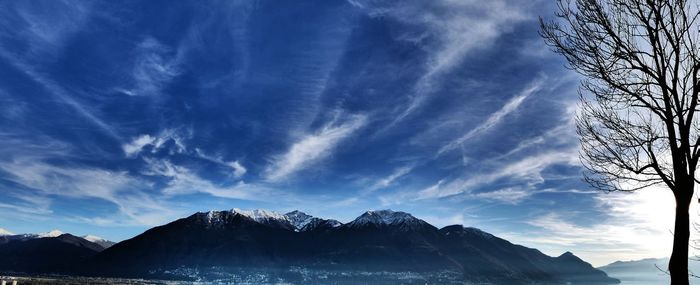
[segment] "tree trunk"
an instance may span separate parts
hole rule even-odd
[[[677,194],[676,199],[675,224],[673,247],[668,269],[671,277],[671,285],[689,285],[688,266],[689,236],[690,234],[689,227],[689,207],[692,196],[693,188],[689,189],[677,189],[680,190],[690,190],[691,195],[687,195],[687,193]]]

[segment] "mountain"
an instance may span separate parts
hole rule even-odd
[[[596,281],[609,277],[605,272],[596,269],[591,265],[570,252],[566,252],[556,258],[556,262],[550,265],[550,270],[560,276],[569,276],[569,281],[573,283],[584,284],[596,284]]]
[[[38,235],[32,234],[20,234],[18,235],[1,235],[0,238],[0,245],[10,242],[10,241],[21,240],[35,239],[38,238]]]
[[[91,242],[95,243],[99,245],[104,249],[108,248],[117,243],[107,240],[97,236],[91,235],[84,235],[86,236],[82,236],[82,238]]]
[[[292,256],[299,255],[298,248],[293,245],[295,233],[293,226],[281,215],[265,211],[243,211],[234,209],[230,211],[219,211],[201,212],[165,225],[150,229],[142,234],[114,245],[95,257],[86,266],[89,272],[98,275],[131,276],[141,276],[150,271],[161,271],[166,268],[213,266],[275,266]]]
[[[366,212],[345,226],[345,227],[357,229],[368,228],[383,228],[396,229],[402,231],[418,231],[426,229],[435,230],[435,227],[422,220],[418,219],[407,213],[403,212],[396,212],[389,210],[372,211],[371,210]]]
[[[288,221],[292,224],[296,231],[300,231],[302,229],[311,222],[314,218],[314,217],[300,211],[296,210],[295,210],[284,215]]]
[[[329,219],[323,219],[309,215],[300,211],[296,210],[284,215],[297,232],[320,230],[330,228],[334,228],[343,224],[337,220]]]
[[[62,235],[65,234],[65,233],[59,230],[55,229],[48,232],[38,234],[37,236],[40,238],[49,237],[57,237]]]
[[[597,268],[605,272],[610,276],[622,280],[620,281],[638,284],[668,284],[670,281],[670,276],[661,270],[666,270],[670,258],[650,258],[646,259],[625,261],[617,261],[607,265]],[[694,274],[700,273],[700,262],[693,260],[689,260],[689,271]]]
[[[225,272],[248,270],[280,273],[280,279],[301,278],[298,282],[309,283],[308,272],[324,272],[322,278],[328,278],[335,272],[365,272],[361,274],[413,274],[435,283],[449,283],[445,278],[478,283],[505,284],[615,284],[620,283],[569,252],[557,257],[550,257],[537,250],[517,245],[477,229],[455,225],[439,229],[407,213],[388,210],[368,211],[347,224],[318,218],[296,211],[282,215],[274,212],[262,210],[245,211],[234,209],[229,211],[201,212],[149,230],[131,239],[120,242],[94,256],[80,266],[87,275],[155,278],[193,278],[199,280],[208,272],[219,277]],[[386,279],[395,282],[397,277],[391,275]],[[372,283],[380,283],[373,276]]]
[[[0,271],[7,272],[6,271],[32,273],[68,273],[73,272],[75,265],[83,262],[104,249],[103,247],[79,237],[68,234],[63,234],[56,236],[38,237],[30,235],[24,235],[4,236],[0,238],[5,238],[0,244]]]
[[[230,211],[232,212],[230,213],[244,216],[251,219],[256,222],[262,224],[285,229],[294,230],[294,225],[292,225],[287,217],[278,213],[272,211],[262,210],[258,209],[249,211],[241,210],[236,208]],[[213,212],[217,215],[219,213]]]
[[[51,237],[58,237],[65,234],[61,231],[55,229],[48,232],[36,234],[14,234],[1,228],[0,229],[0,245],[1,245],[10,241],[17,240],[23,241],[31,239],[35,239]],[[101,248],[100,251],[109,247],[116,243],[93,235],[85,235],[80,238],[82,238],[90,242],[100,245]]]

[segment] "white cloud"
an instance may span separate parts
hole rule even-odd
[[[466,190],[461,185],[465,182],[461,179],[457,179],[447,183],[444,178],[434,184],[419,191],[414,199],[424,199],[437,198],[449,196],[462,193]]]
[[[247,173],[247,169],[237,160],[233,161],[225,162],[221,156],[211,156],[206,154],[200,149],[195,147],[193,152],[185,146],[185,141],[192,136],[192,132],[187,133],[176,129],[165,129],[155,136],[146,134],[135,137],[131,142],[122,145],[122,149],[127,157],[132,157],[141,153],[146,146],[153,146],[151,152],[154,153],[162,149],[166,143],[171,142],[176,146],[170,153],[186,153],[195,157],[201,159],[214,163],[231,170],[232,175],[236,178],[240,178]],[[191,173],[185,168],[173,165],[169,162],[161,162],[160,165],[165,167],[156,168],[161,169],[183,170],[183,173]],[[154,171],[152,166],[157,165],[157,160],[150,159],[151,172],[168,176],[176,172],[173,171]],[[199,184],[205,183],[203,179]]]
[[[659,186],[630,193],[617,192],[611,193],[598,192],[596,198],[597,210],[602,211],[603,217],[588,224],[577,222],[577,214],[553,213],[538,216],[527,223],[541,230],[536,234],[523,235],[515,234],[510,234],[508,238],[512,241],[534,246],[554,256],[568,249],[575,249],[577,255],[597,266],[604,265],[617,260],[635,260],[645,258],[670,256],[672,247],[675,204],[672,192]],[[691,222],[699,222],[697,203],[692,203],[690,212]],[[698,233],[691,230],[691,241],[696,238]],[[691,247],[691,255],[695,254]]]
[[[580,165],[577,154],[577,148],[572,148],[559,151],[553,151],[531,155],[516,161],[510,161],[503,163],[506,165],[499,167],[495,167],[491,172],[472,173],[467,177],[462,177],[454,179],[448,182],[443,179],[433,185],[426,188],[420,191],[416,194],[416,199],[429,199],[445,197],[469,192],[475,187],[491,183],[505,178],[515,180],[519,180],[521,184],[528,186],[537,185],[545,180],[541,173],[546,169],[555,165],[569,165],[578,166]],[[526,188],[519,189],[515,188],[498,190],[496,192],[476,194],[472,197],[480,198],[484,198],[512,203],[520,201],[528,196],[529,191],[525,191]],[[506,198],[505,194],[511,194],[511,197]]]
[[[446,152],[454,149],[462,145],[462,144],[470,139],[491,129],[498,124],[508,115],[516,110],[526,98],[540,90],[543,83],[542,78],[538,78],[532,82],[522,91],[516,96],[512,98],[507,102],[497,111],[493,113],[482,123],[469,131],[463,135],[444,146],[438,151],[437,155],[440,155]]]
[[[238,161],[234,161],[232,162],[226,163],[233,169],[233,173],[236,178],[240,178],[241,177],[247,173],[247,169]]]
[[[477,193],[473,194],[473,197],[485,199],[489,200],[493,200],[505,203],[514,205],[519,203],[534,194],[535,194],[535,190],[521,187],[509,187],[502,189],[486,192]]]
[[[513,25],[526,19],[524,9],[526,5],[513,6],[504,1],[490,1],[465,0],[461,1],[419,1],[412,3],[401,3],[391,7],[376,7],[377,2],[362,3],[354,0],[354,6],[369,10],[370,14],[381,16],[390,16],[410,26],[420,25],[426,29],[422,33],[404,35],[403,39],[419,45],[424,45],[423,40],[430,37],[437,37],[437,44],[431,44],[424,49],[431,51],[424,73],[414,85],[408,106],[397,118],[394,123],[400,121],[424,104],[427,99],[440,85],[442,76],[461,64],[466,56],[472,51],[489,47],[501,35],[510,29]]]
[[[33,66],[26,63],[20,59],[15,55],[0,49],[0,58],[4,59],[11,64],[18,70],[22,72],[47,91],[50,95],[54,97],[77,112],[81,116],[85,118],[102,130],[106,134],[118,141],[122,141],[116,130],[110,125],[104,121],[92,110],[84,105],[78,100],[74,98],[72,94],[64,89],[61,85],[46,77],[41,73],[36,71]]]
[[[0,202],[0,208],[6,209],[16,214],[20,213],[25,216],[30,216],[34,217],[52,214],[51,205],[52,201],[44,195],[33,195],[28,193],[11,191],[7,190],[5,194],[7,198],[13,198],[16,200],[10,201]]]
[[[375,184],[370,187],[370,190],[373,191],[379,189],[385,188],[389,186],[395,181],[401,178],[413,170],[414,166],[404,166],[398,168],[394,170],[394,172],[387,176],[378,180]]]
[[[201,177],[189,168],[174,164],[167,160],[145,159],[148,165],[148,170],[143,174],[153,176],[163,176],[170,179],[165,187],[160,191],[164,194],[169,195],[180,195],[196,193],[207,193],[213,196],[227,198],[249,200],[261,200],[269,197],[260,194],[270,194],[268,189],[259,186],[247,184],[241,181],[232,186],[224,186],[215,184],[208,180]]]
[[[230,161],[226,162],[222,156],[216,155],[212,156],[205,153],[200,148],[195,148],[194,153],[197,157],[230,169],[232,173],[235,178],[240,178],[247,173],[247,168],[241,164],[239,160]]]
[[[523,140],[514,148],[505,153],[493,159],[498,160],[510,157],[523,151],[545,144],[549,147],[572,145],[578,145],[578,137],[575,131],[575,125],[571,122],[567,122],[558,126],[548,130],[543,134],[532,138]]]
[[[132,142],[122,145],[122,148],[128,158],[141,152],[142,148],[146,146],[155,143],[156,138],[146,134],[133,138]]]
[[[0,236],[7,235],[14,235],[14,233],[2,228],[0,228]]]
[[[44,195],[52,195],[70,198],[95,198],[110,202],[117,206],[120,212],[138,224],[149,225],[155,225],[166,221],[174,216],[175,212],[172,208],[164,206],[153,197],[146,194],[143,189],[151,186],[148,182],[130,176],[125,172],[105,170],[97,168],[77,167],[64,167],[52,165],[39,160],[29,159],[20,159],[0,164],[0,169],[10,175],[7,179],[16,183],[35,190]]]
[[[14,9],[20,17],[22,21],[9,22],[13,24],[11,29],[3,29],[8,33],[14,33],[14,37],[28,40],[31,54],[44,53],[55,53],[62,49],[67,38],[82,29],[89,18],[91,13],[90,3],[75,1],[47,1],[49,2],[36,3],[18,2],[14,3]],[[0,24],[6,24],[6,22],[0,20]]]
[[[186,151],[185,140],[192,136],[191,130],[189,133],[174,129],[165,129],[155,136],[152,136],[148,134],[143,134],[132,139],[132,141],[122,145],[122,149],[127,157],[132,157],[139,154],[143,149],[145,147],[149,145],[153,147],[152,152],[156,152],[162,148],[167,142],[171,141],[174,143],[175,147],[174,151],[178,153],[182,153]]]
[[[16,53],[0,48],[0,57],[45,89],[49,94],[72,109],[102,130],[111,137],[117,140],[121,140],[116,130],[100,118],[98,113],[82,103],[73,96],[73,92],[68,90],[45,75],[38,67],[37,61],[52,57],[63,49],[66,39],[78,32],[83,28],[90,14],[90,10],[85,3],[68,1],[51,1],[36,5],[26,5],[22,2],[17,2],[14,8],[24,22],[10,22],[13,26],[7,27],[7,22],[0,20],[0,25],[5,28],[0,30],[0,35],[12,38],[23,39],[27,41],[29,48],[25,53]]]
[[[321,160],[331,154],[335,147],[343,140],[347,138],[366,124],[366,117],[363,115],[354,115],[340,123],[337,123],[338,118],[325,125],[321,130],[315,133],[306,135],[302,137],[297,141],[293,143],[287,152],[274,158],[273,162],[266,170],[266,178],[270,181],[279,181],[298,171],[302,170],[311,164]]]
[[[179,66],[182,54],[178,51],[174,53],[171,49],[153,38],[149,37],[138,44],[135,50],[136,54],[132,72],[132,76],[134,81],[134,85],[132,89],[118,88],[116,90],[130,96],[147,95],[158,95],[163,87],[173,78],[180,74],[180,70]]]

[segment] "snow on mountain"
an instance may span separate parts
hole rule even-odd
[[[371,210],[366,212],[362,215],[357,218],[353,221],[351,223],[355,225],[378,224],[383,225],[388,225],[397,224],[405,222],[411,222],[418,221],[418,219],[407,213],[403,212],[395,212],[391,210],[381,210],[377,211]]]
[[[300,231],[300,232],[313,230],[319,227],[329,228],[333,228],[342,225],[342,223],[336,220],[330,219],[328,220],[312,216],[300,211],[296,210],[285,214],[285,215],[289,221],[294,227],[296,231]]]
[[[59,230],[55,229],[49,232],[44,233],[40,233],[38,236],[39,238],[52,237],[57,237],[64,234],[65,233]]]
[[[276,212],[262,209],[248,210],[243,210],[235,208],[229,211],[218,211],[200,212],[199,217],[206,223],[213,226],[218,226],[222,225],[228,221],[231,215],[239,215],[250,219],[258,223],[274,227],[284,228],[298,232],[309,231],[319,228],[333,228],[342,225],[339,221],[330,219],[328,220],[312,216],[297,210],[287,213],[283,215]]]
[[[108,248],[115,244],[115,242],[107,240],[98,236],[90,235],[84,235],[86,236],[82,236],[82,238],[89,241],[97,244],[101,246],[106,249],[107,248]]]
[[[35,234],[15,234],[4,229],[0,228],[0,236],[6,236],[5,240],[26,240],[42,238],[53,238],[61,236],[66,233],[59,230],[55,229],[51,231],[43,233]],[[116,243],[97,236],[91,235],[86,235],[81,237],[82,238],[93,243],[96,243],[104,248],[108,248]]]
[[[385,227],[387,226],[404,231],[409,231],[426,229],[435,227],[422,220],[416,218],[410,214],[401,211],[383,210],[371,210],[366,212],[351,222],[343,226],[353,228],[357,228],[370,226],[375,227]]]
[[[268,223],[272,221],[278,222],[282,221],[289,222],[286,216],[273,211],[264,210],[264,209],[247,210],[243,210],[235,208],[230,211],[233,213],[245,216],[252,219],[257,222],[262,223]]]
[[[307,214],[303,212],[296,210],[295,210],[284,215],[288,220],[294,227],[296,231],[300,231],[302,229],[311,222],[314,218],[314,217]]]
[[[0,236],[14,235],[15,234],[5,229],[1,228],[0,229]]]
[[[206,215],[207,223],[211,225],[218,225],[222,223],[222,213],[224,212],[218,211],[208,211]]]
[[[100,237],[92,235],[86,235],[81,237],[91,242],[103,241],[104,239]]]
[[[234,208],[229,211],[212,211],[206,212],[206,222],[213,225],[218,225],[225,222],[224,221],[228,215],[240,215],[246,217],[255,221],[259,223],[266,224],[286,224],[291,225],[287,217],[274,211],[270,211],[261,209],[249,210],[242,210],[238,208]]]
[[[309,219],[311,220],[298,231],[300,231],[304,232],[305,231],[309,231],[320,228],[336,228],[344,224],[336,220],[332,219],[327,220],[319,218],[313,217],[315,218]]]

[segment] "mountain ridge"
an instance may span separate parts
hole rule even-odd
[[[625,282],[647,284],[668,284],[670,281],[670,277],[666,272],[670,257],[662,257],[660,258],[646,258],[635,260],[616,261],[606,265],[598,267],[598,269],[604,271],[610,276]],[[689,259],[689,272],[693,274],[700,272],[700,264],[697,260]]]
[[[453,225],[439,229],[408,213],[389,210],[367,211],[347,224],[328,222],[322,227],[309,227],[314,219],[329,221],[296,210],[285,214],[262,210],[245,211],[235,208],[231,210],[200,212],[148,230],[142,234],[121,242],[101,252],[86,262],[86,274],[117,277],[170,278],[177,270],[192,272],[188,268],[197,268],[198,272],[208,268],[264,268],[279,270],[302,267],[313,270],[380,272],[454,272],[464,280],[502,284],[529,284],[536,281],[545,284],[615,284],[619,282],[569,252],[557,257],[548,256],[537,250],[514,244],[475,228]],[[572,272],[579,277],[565,275]]]
[[[0,272],[53,273],[73,273],[76,265],[92,257],[105,249],[102,245],[74,235],[63,233],[57,236],[49,235],[44,236],[25,234],[0,236]]]

